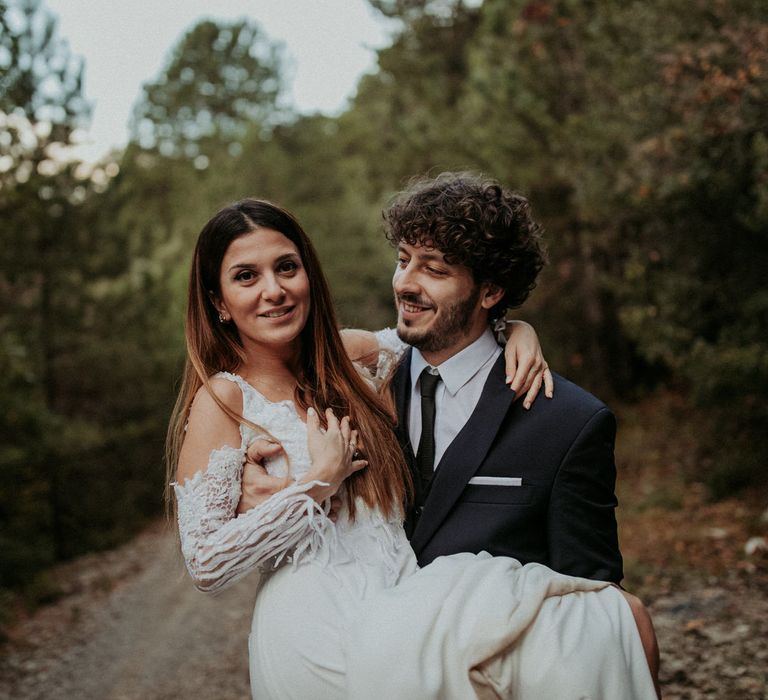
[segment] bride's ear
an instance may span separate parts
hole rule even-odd
[[[226,323],[230,321],[231,317],[223,301],[219,299],[213,291],[208,292],[210,302],[218,313],[219,321],[222,323]]]

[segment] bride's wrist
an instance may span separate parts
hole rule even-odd
[[[335,494],[336,490],[333,484],[326,482],[317,482],[307,491],[307,495],[314,499],[317,503],[321,505]]]
[[[328,465],[313,463],[305,479],[307,481],[319,481],[328,483],[332,480],[331,471],[328,467]]]
[[[336,474],[326,465],[313,464],[302,480],[304,483],[317,482],[308,492],[310,496],[320,503],[335,493],[336,488],[334,485]]]

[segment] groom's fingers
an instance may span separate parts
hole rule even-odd
[[[266,437],[262,437],[253,441],[248,448],[246,453],[248,461],[261,465],[265,460],[277,456],[283,449],[280,444]]]
[[[241,485],[241,496],[236,509],[237,514],[244,513],[254,507],[259,505],[286,486],[285,478],[270,476],[261,465],[248,461],[244,464]]]
[[[341,498],[337,495],[333,495],[330,500],[330,508],[328,513],[328,517],[332,522],[336,522],[338,518],[338,513],[341,507]]]

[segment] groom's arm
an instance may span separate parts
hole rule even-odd
[[[255,440],[248,449],[243,469],[241,481],[241,496],[236,509],[236,514],[240,515],[259,505],[278,492],[284,489],[286,485],[284,478],[269,475],[264,465],[265,460],[276,457],[283,449],[281,444],[266,440]],[[331,508],[328,516],[332,521],[336,521],[340,503],[339,497],[335,494],[331,499]]]
[[[270,476],[264,466],[265,460],[276,457],[282,450],[282,445],[263,439],[253,441],[247,452],[241,479],[241,497],[236,509],[236,514],[242,514],[259,505],[278,492],[286,487],[286,482],[285,478]]]
[[[610,410],[604,407],[595,413],[585,425],[569,450],[560,466],[553,485],[548,514],[548,540],[551,567],[560,572],[592,579],[619,583],[623,577],[622,557],[619,550],[615,510],[617,503],[615,492],[616,471],[614,457],[616,426],[615,418]]]

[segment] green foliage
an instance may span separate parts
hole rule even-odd
[[[0,347],[0,365],[4,370],[0,392],[5,440],[0,455],[3,482],[0,491],[0,513],[4,532],[0,557],[0,586],[19,582],[41,566],[54,560],[61,552],[59,481],[60,467],[53,455],[54,433],[59,427],[60,390],[57,363],[68,360],[78,343],[76,329],[69,326],[79,295],[80,272],[75,261],[79,252],[75,222],[78,200],[72,167],[61,163],[57,157],[67,147],[72,133],[87,117],[87,106],[81,95],[81,67],[56,35],[53,21],[41,10],[39,1],[0,4],[0,43],[7,66],[1,85],[0,116],[7,128],[0,143],[3,166],[0,181],[0,219],[4,228],[0,261],[0,325],[4,341]]]
[[[45,124],[51,130],[49,135],[40,136],[46,145],[67,143],[72,130],[86,122],[90,110],[82,94],[82,62],[69,54],[65,43],[56,36],[55,20],[41,8],[41,0],[3,0],[0,4],[0,86],[0,108],[6,117],[13,113],[32,124]],[[18,126],[10,125],[11,136],[18,138],[20,134]],[[25,134],[24,146],[28,147],[33,135]],[[8,142],[4,141],[3,146],[8,147]]]
[[[146,84],[133,116],[133,140],[146,148],[156,148],[165,156],[182,154],[190,158],[203,154],[210,155],[210,148],[228,146],[233,154],[238,153],[237,145],[250,125],[257,123],[264,128],[274,124],[279,114],[279,100],[282,88],[280,48],[266,39],[257,24],[245,20],[224,24],[206,20],[193,27],[178,44],[167,67],[155,82]]]
[[[153,267],[125,254],[132,244],[123,230],[115,229],[109,199],[103,191],[116,164],[87,169],[68,156],[74,132],[88,120],[88,106],[82,94],[82,66],[57,37],[54,22],[36,1],[0,5],[2,55],[9,64],[0,91],[0,116],[7,128],[0,139],[0,219],[3,225],[0,252],[0,428],[0,587],[23,585],[35,579],[36,571],[60,559],[112,544],[132,533],[136,525],[158,510],[163,425],[172,397],[172,377],[178,364],[178,352],[168,359],[165,341],[151,345],[161,334],[144,310],[143,295],[151,291],[162,298],[158,308],[165,308],[166,294],[157,294]]]

